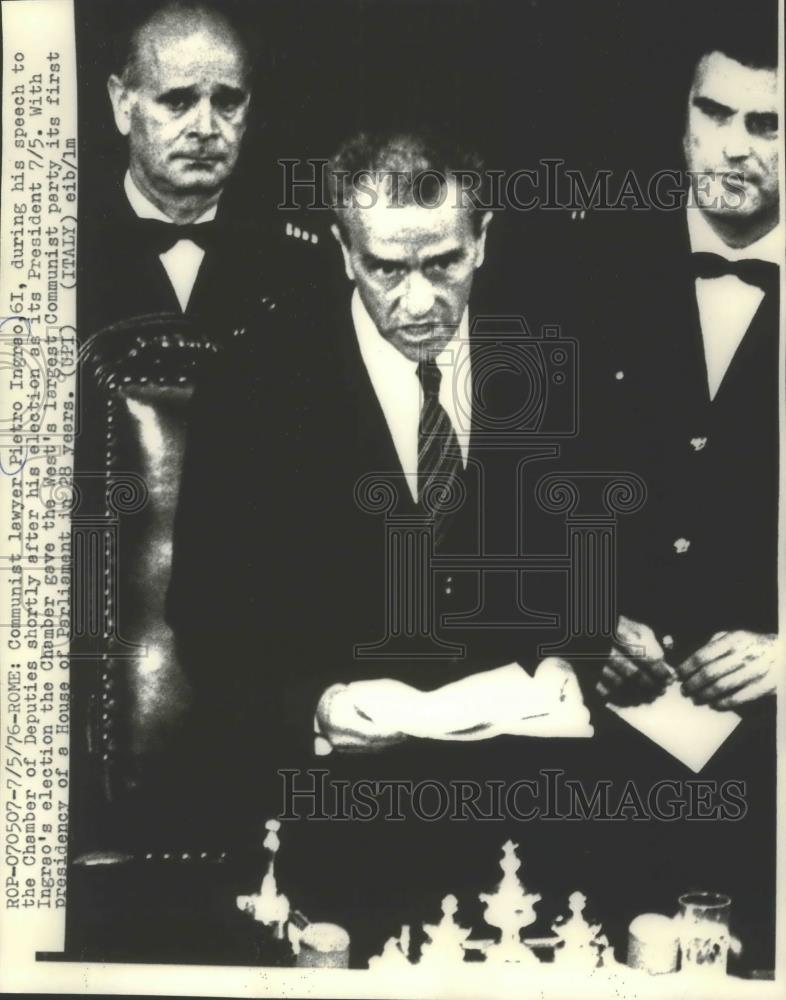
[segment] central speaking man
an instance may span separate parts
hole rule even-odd
[[[456,178],[481,165],[462,150],[415,134],[361,134],[343,146],[332,163],[336,202],[335,233],[351,285],[322,300],[319,311],[277,316],[268,331],[231,351],[197,394],[176,527],[170,614],[195,691],[214,727],[223,720],[227,757],[222,782],[236,781],[240,768],[253,777],[234,786],[232,822],[288,810],[277,769],[322,766],[336,780],[497,779],[500,785],[535,776],[544,759],[528,736],[584,737],[592,733],[575,678],[566,663],[537,666],[536,631],[511,627],[494,587],[460,559],[486,550],[504,556],[518,553],[520,519],[516,474],[522,458],[512,427],[532,394],[531,370],[518,357],[516,340],[478,336],[472,292],[475,274],[483,264],[491,214],[478,209]],[[374,948],[409,915],[466,885],[467,899],[495,880],[503,830],[498,822],[472,823],[460,820],[431,823],[408,814],[366,823],[341,819],[287,824],[279,870],[286,891],[315,917],[341,917]],[[580,886],[581,852],[558,850],[562,834],[549,827],[546,836],[529,833],[525,853],[560,907],[561,894]],[[294,780],[297,790],[313,788],[315,778],[303,773]],[[313,811],[305,795],[293,807],[305,816]],[[431,557],[459,557],[434,568]],[[559,766],[559,748],[547,763]]]

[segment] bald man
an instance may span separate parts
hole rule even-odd
[[[116,129],[127,140],[128,162],[123,176],[108,177],[106,197],[87,191],[83,204],[89,206],[81,249],[80,332],[81,339],[113,323],[151,314],[183,314],[207,327],[212,337],[222,339],[273,300],[273,291],[280,283],[271,274],[281,252],[270,253],[270,241],[284,233],[284,222],[266,217],[255,193],[252,213],[244,203],[242,213],[226,205],[225,190],[236,169],[247,125],[251,96],[252,60],[241,29],[211,4],[176,1],[159,4],[132,28],[121,64],[108,80],[108,91]]]
[[[129,141],[129,167],[125,188],[133,208],[148,203],[162,219],[177,225],[197,224],[214,216],[221,193],[237,162],[245,130],[250,99],[249,68],[242,41],[228,21],[208,8],[168,4],[133,33],[127,60],[121,75],[112,74],[107,83],[117,128]]]

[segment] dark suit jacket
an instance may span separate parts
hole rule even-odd
[[[585,351],[587,377],[583,394],[588,461],[637,472],[648,486],[644,508],[620,523],[619,602],[621,613],[651,626],[659,638],[670,634],[675,644],[667,659],[678,664],[719,631],[741,629],[769,633],[777,631],[778,373],[778,295],[765,296],[732,361],[715,399],[710,401],[684,215],[650,213],[632,220],[593,219],[604,243],[596,268],[585,276]],[[664,909],[689,885],[729,891],[735,899],[737,928],[747,948],[746,962],[764,967],[772,963],[774,882],[775,786],[774,699],[767,698],[741,711],[743,722],[697,778],[718,782],[733,779],[745,782],[748,814],[740,822],[636,825],[636,838],[620,845],[620,856],[638,865],[645,856],[652,869],[648,892],[654,909]],[[611,776],[624,773],[645,785],[659,779],[687,781],[697,777],[655,745],[604,711],[595,715],[599,765]],[[626,905],[644,902],[643,887]]]
[[[517,657],[530,664],[538,631],[478,630],[467,635],[467,657],[402,662],[355,658],[353,646],[380,638],[384,621],[384,524],[355,503],[354,486],[361,475],[398,469],[392,442],[357,349],[349,315],[349,290],[344,287],[337,302],[325,297],[321,314],[270,320],[248,344],[226,354],[197,397],[177,527],[170,613],[205,708],[195,736],[219,762],[219,783],[232,805],[229,822],[252,831],[261,817],[282,809],[280,782],[263,794],[261,786],[275,766],[325,766],[333,779],[437,778],[534,778],[542,767],[563,768],[592,794],[592,781],[612,781],[612,803],[630,778],[644,796],[658,780],[694,781],[696,776],[598,705],[593,741],[498,739],[480,745],[434,746],[415,741],[380,755],[310,757],[312,712],[320,694],[331,682],[390,675],[426,688]],[[498,878],[497,850],[507,835],[521,842],[528,883],[544,893],[544,931],[575,887],[586,891],[613,938],[623,949],[628,920],[647,909],[674,913],[678,893],[699,887],[731,891],[751,965],[766,965],[771,956],[772,756],[767,726],[747,720],[700,778],[750,780],[745,823],[560,821],[353,824],[336,822],[286,824],[280,870],[285,888],[316,919],[337,919],[368,939],[367,955],[403,922],[438,909],[439,895],[451,890],[467,901]],[[660,473],[660,422],[652,407],[672,366],[659,358],[665,330],[670,348],[683,357],[691,343],[678,335],[676,301],[651,279],[640,256],[629,269],[610,267],[610,284],[593,274],[595,298],[574,296],[577,310],[584,303],[581,453],[572,448],[567,466],[639,471],[650,484]],[[473,488],[443,545],[461,552],[479,525],[492,534],[496,551],[509,551],[507,505],[517,503],[509,478],[510,456],[474,447],[478,467],[491,472],[485,514],[474,515]],[[660,529],[664,514],[645,506],[649,526],[627,534],[621,608],[633,615],[631,601],[648,592],[636,540]],[[471,606],[478,596],[472,573],[437,592],[439,605]],[[561,611],[538,582],[533,606]],[[641,391],[617,401],[611,394],[631,377]],[[655,309],[665,301],[676,310],[660,324]],[[627,566],[639,567],[641,587],[634,587]],[[500,609],[487,593],[486,610],[493,618]],[[504,413],[505,389],[491,394]],[[508,398],[529,391],[512,382]],[[680,381],[666,393],[676,405]],[[205,780],[201,765],[192,765],[201,787]],[[406,491],[400,512],[412,511]],[[448,641],[466,637],[446,632]]]
[[[247,326],[262,311],[290,296],[300,298],[311,288],[316,259],[323,246],[291,237],[293,226],[286,227],[287,220],[264,208],[255,213],[235,206],[229,187],[220,200],[216,222],[218,229],[216,244],[205,251],[185,314],[212,339],[226,340],[237,329]],[[136,216],[127,199],[120,176],[111,178],[104,189],[90,193],[90,210],[80,222],[79,288],[78,323],[80,340],[86,341],[93,333],[109,325],[143,315],[182,312],[173,288],[157,253],[145,241]]]
[[[433,655],[440,648],[405,639],[374,654],[355,656],[355,646],[372,644],[385,636],[387,599],[386,513],[370,510],[374,497],[359,498],[357,486],[366,477],[377,475],[390,491],[389,518],[410,518],[422,511],[409,494],[385,419],[360,355],[350,315],[348,286],[319,313],[270,317],[268,324],[223,357],[195,399],[175,540],[175,559],[170,597],[171,616],[183,635],[214,625],[193,615],[193,607],[206,607],[212,620],[232,622],[238,636],[286,621],[286,645],[318,653],[319,664],[285,678],[288,691],[312,668],[316,684],[392,675],[426,690],[519,656],[530,663],[539,629],[465,629],[442,622],[444,614],[469,613],[482,603],[477,573],[460,568],[439,570],[434,588],[433,625],[443,643],[467,648]],[[521,406],[523,386],[519,375],[503,371],[486,387],[484,407],[475,401],[469,463],[460,480],[464,500],[450,516],[439,547],[439,555],[478,554],[482,534],[487,551],[514,553],[520,518],[516,503],[516,467],[521,451],[484,438],[493,411],[508,414]],[[261,684],[259,699],[270,699],[269,668],[248,665],[242,683]],[[203,675],[196,658],[192,659],[196,686],[216,682],[212,664]],[[473,341],[471,351],[475,371],[482,346]],[[487,608],[488,620],[500,620],[498,605]],[[225,574],[229,584],[216,594],[216,581]],[[307,744],[312,732],[298,720]],[[495,600],[493,581],[485,602]]]
[[[633,618],[649,622],[659,635],[671,634],[676,642],[674,656],[679,660],[707,641],[714,631],[746,628],[762,632],[776,632],[776,567],[778,443],[778,294],[765,296],[730,365],[714,401],[709,398],[701,332],[684,221],[682,216],[647,219],[651,238],[638,246],[628,269],[605,286],[610,297],[598,310],[611,334],[593,395],[607,402],[607,436],[630,469],[640,471],[648,486],[648,499],[640,515],[630,519],[623,579],[622,610]],[[674,544],[679,538],[688,541],[687,551],[678,552]]]
[[[232,747],[233,766],[249,764],[235,800],[268,815],[282,810],[281,783],[273,773],[276,767],[326,766],[334,779],[498,779],[506,782],[535,776],[539,766],[557,766],[577,741],[501,737],[479,743],[443,745],[417,739],[380,754],[312,757],[314,712],[320,695],[332,683],[391,676],[425,690],[517,659],[531,670],[538,641],[560,638],[559,623],[535,629],[489,627],[492,622],[511,622],[516,598],[501,580],[489,579],[481,590],[475,571],[446,568],[435,573],[435,616],[472,610],[486,628],[439,627],[441,640],[465,646],[465,652],[424,657],[416,636],[395,646],[407,659],[388,659],[356,654],[355,647],[384,638],[387,564],[384,515],[360,509],[355,484],[371,472],[390,482],[397,516],[418,513],[405,485],[388,428],[361,358],[350,316],[350,287],[344,283],[336,302],[325,299],[321,314],[279,317],[245,344],[224,356],[195,402],[176,530],[169,612],[211,725]],[[352,885],[360,900],[353,919],[367,912],[371,892],[383,910],[391,892],[403,893],[402,907],[418,907],[405,893],[432,885],[437,898],[466,884],[475,893],[499,879],[498,854],[510,823],[429,823],[410,818],[409,822],[293,824],[284,833],[291,857],[298,856],[288,883],[327,915]],[[489,552],[514,553],[520,524],[515,481],[520,452],[484,441],[491,410],[504,414],[518,411],[532,384],[505,365],[485,386],[483,408],[476,400],[464,505],[454,513],[438,553],[476,553],[481,533]],[[537,856],[541,885],[554,887],[553,905],[592,867],[575,844],[582,824],[527,830],[528,857]],[[559,617],[564,579],[552,573],[550,596],[545,575],[531,606]],[[478,340],[471,347],[475,377],[483,370]],[[573,834],[573,849],[560,851],[557,845]],[[396,927],[392,908],[383,926]]]

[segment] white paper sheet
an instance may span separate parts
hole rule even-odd
[[[609,709],[698,774],[740,722],[740,716],[730,711],[718,711],[706,705],[695,705],[681,690],[677,683],[668,686],[662,695],[649,704],[627,707],[619,707],[608,703]]]

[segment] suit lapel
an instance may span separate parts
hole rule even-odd
[[[763,359],[768,359],[772,373],[777,373],[778,325],[779,301],[777,292],[767,292],[760,303],[744,335],[733,356],[721,382],[712,405],[717,406],[725,405],[728,398],[737,396],[742,388],[744,392],[756,392],[750,376],[755,372],[758,376],[763,370]]]
[[[132,272],[129,276],[136,301],[128,304],[135,307],[135,311],[129,315],[157,312],[172,312],[178,314],[182,312],[175,292],[159,256],[146,247],[136,224],[138,218],[131,207],[121,187],[117,201],[119,214],[124,231],[129,234],[130,247],[124,253],[124,266]]]
[[[665,256],[674,263],[670,282],[665,287],[674,289],[674,316],[686,316],[681,354],[684,376],[681,381],[685,397],[692,407],[715,407],[732,391],[734,386],[766,348],[768,332],[777,329],[778,296],[769,294],[763,298],[731,360],[714,398],[710,398],[705,348],[691,263],[691,250],[685,220],[680,216],[680,227],[674,236],[672,253]]]
[[[379,473],[383,476],[394,476],[400,501],[412,505],[411,496],[403,479],[403,472],[388,424],[362,357],[350,311],[349,290],[343,288],[334,310],[335,322],[323,334],[326,338],[339,337],[339,344],[333,343],[332,348],[339,365],[334,384],[339,390],[340,423],[346,436],[346,457],[350,463],[350,472],[357,478],[372,473]]]
[[[666,227],[667,236],[663,246],[658,249],[665,270],[664,281],[656,284],[652,291],[653,301],[662,303],[663,309],[655,312],[665,331],[666,323],[675,335],[667,340],[664,358],[670,378],[669,396],[676,386],[679,390],[678,398],[682,398],[690,410],[707,405],[710,400],[707,368],[694,279],[691,266],[689,237],[684,219],[681,214],[678,218],[667,220],[672,224]],[[653,333],[657,339],[659,333],[656,329]]]

